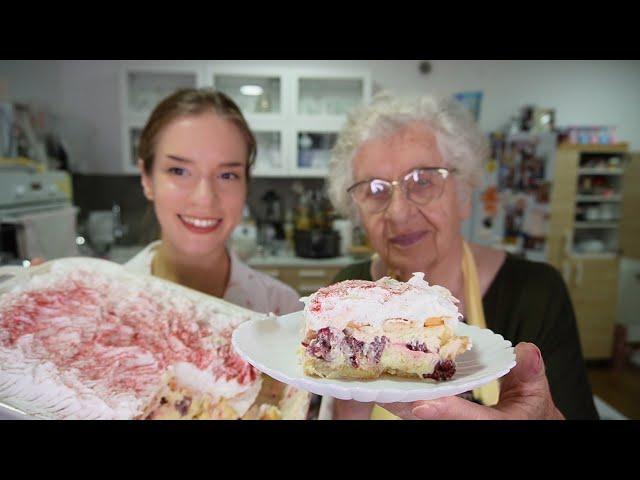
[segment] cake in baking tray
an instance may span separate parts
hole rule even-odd
[[[457,307],[458,300],[444,287],[427,284],[422,273],[414,273],[409,282],[401,282],[386,276],[377,281],[347,280],[321,289],[304,299],[305,334],[299,351],[305,374],[318,377],[359,379],[376,378],[384,374],[438,381],[450,379],[456,372],[455,357],[471,348],[470,338],[456,335],[456,327],[461,317]]]
[[[19,283],[0,296],[0,401],[33,416],[57,419],[238,419],[250,414],[251,418],[284,418],[276,399],[273,405],[255,405],[263,384],[263,375],[237,355],[230,342],[233,329],[242,322],[263,316],[152,277],[132,274],[117,265],[98,260],[69,259],[55,262],[46,274],[32,275],[28,281]],[[309,397],[307,392],[291,391],[302,411]],[[261,410],[262,415],[251,414],[252,410]]]

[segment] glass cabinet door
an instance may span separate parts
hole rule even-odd
[[[275,175],[284,173],[284,165],[282,147],[282,139],[280,131],[254,131],[257,142],[257,153],[255,165],[253,169],[253,173],[258,176],[263,175]]]
[[[180,88],[193,88],[197,87],[197,74],[188,72],[139,71],[128,71],[126,77],[128,97],[127,102],[130,115],[148,115],[157,104],[163,99]]]
[[[305,131],[303,132],[298,132],[297,139],[297,162],[296,166],[298,170],[319,171],[326,171],[328,167],[332,149],[337,139],[337,132],[315,132]]]
[[[297,102],[299,115],[315,115],[320,116],[345,115],[354,107],[361,104],[364,98],[364,80],[360,78],[298,78],[298,97]]]
[[[281,114],[281,79],[275,76],[236,75],[224,74],[215,74],[213,78],[215,88],[231,97],[241,109],[244,114]]]

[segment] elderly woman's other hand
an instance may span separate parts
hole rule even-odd
[[[551,420],[565,419],[553,402],[545,372],[545,367],[540,351],[534,344],[523,342],[515,347],[517,365],[502,379],[500,391],[500,399],[498,404],[492,407],[483,406],[456,396],[427,401],[422,401],[411,403],[403,403],[383,404],[384,408],[403,419],[424,420],[442,419],[447,420],[507,420],[511,419],[518,420],[536,419]]]

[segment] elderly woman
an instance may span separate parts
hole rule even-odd
[[[334,400],[330,408],[326,401],[323,408],[332,412],[333,418],[382,418],[390,413],[405,419],[598,419],[583,360],[573,308],[563,279],[550,265],[528,261],[494,249],[465,242],[461,232],[461,223],[470,216],[472,191],[480,183],[483,165],[488,149],[485,137],[465,109],[455,102],[427,96],[411,102],[384,95],[352,114],[338,139],[330,165],[329,193],[336,208],[361,224],[376,253],[371,260],[347,267],[338,274],[336,281],[351,279],[376,280],[386,275],[405,281],[416,271],[425,272],[428,282],[447,287],[460,302],[460,310],[466,322],[493,330],[516,345],[517,366],[504,378],[465,395],[409,404],[385,404],[384,409],[367,404]]]

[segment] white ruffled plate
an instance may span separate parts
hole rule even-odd
[[[450,380],[442,382],[387,376],[372,380],[347,380],[312,377],[304,374],[297,353],[303,333],[303,311],[287,315],[245,322],[236,329],[231,341],[238,354],[256,368],[279,381],[319,395],[326,395],[340,399],[383,403],[427,400],[460,394],[483,385],[508,373],[515,365],[515,351],[510,342],[490,330],[462,324],[458,325],[456,334],[471,337],[473,348],[456,358],[457,371]]]

